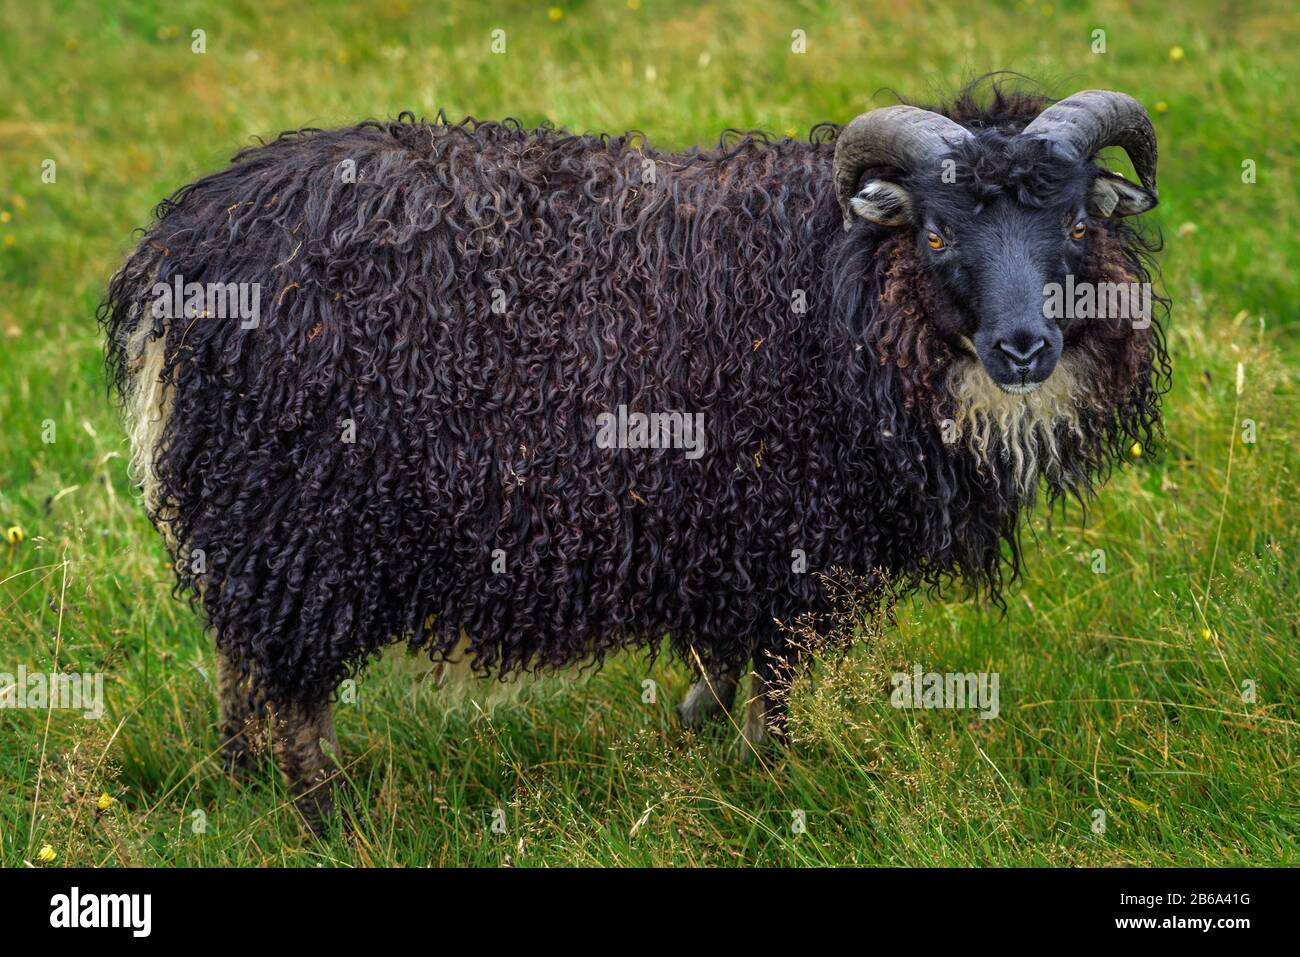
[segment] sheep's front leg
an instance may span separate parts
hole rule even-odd
[[[706,720],[729,710],[733,704],[739,682],[739,669],[729,668],[706,672],[692,684],[680,704],[674,709],[683,728],[694,729],[701,727]]]
[[[308,705],[296,704],[278,709],[272,728],[273,748],[277,764],[283,775],[296,807],[311,830],[318,835],[322,833],[325,823],[334,814],[334,756],[338,750],[330,701],[326,701]]]
[[[764,649],[756,653],[743,732],[744,739],[754,748],[770,739],[783,747],[788,743],[788,698],[793,676],[794,661],[786,652],[773,649]]]

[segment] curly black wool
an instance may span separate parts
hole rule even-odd
[[[162,383],[146,460],[148,504],[177,559],[177,588],[199,602],[220,648],[252,673],[270,701],[318,701],[395,640],[444,657],[467,635],[478,671],[498,674],[592,662],[629,645],[655,653],[665,640],[685,657],[733,667],[781,640],[774,622],[826,607],[818,571],[884,572],[897,587],[938,587],[955,576],[995,597],[1018,565],[1017,530],[1023,501],[1009,481],[940,438],[948,346],[927,334],[925,288],[906,247],[865,223],[845,234],[829,175],[836,127],[820,125],[808,142],[729,132],[716,150],[660,154],[636,134],[597,136],[497,122],[424,122],[404,113],[397,121],[283,134],[166,199],[100,306],[111,378],[128,397],[151,368]],[[1149,334],[1097,338],[1097,396],[1050,492],[1085,495],[1131,440],[1151,443],[1165,361],[1159,325]],[[596,446],[597,417],[618,409],[703,413],[707,453],[692,461],[679,450],[608,450]],[[185,282],[260,283],[260,325],[210,317],[154,318],[150,290],[181,275]],[[1021,128],[1044,101],[998,97],[990,107],[959,101],[948,112],[969,126]],[[1124,226],[1109,226],[1092,268],[1145,276],[1143,240]]]

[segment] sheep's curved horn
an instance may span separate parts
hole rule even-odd
[[[1136,99],[1124,93],[1098,90],[1087,90],[1072,95],[1047,108],[1024,129],[1022,135],[1049,140],[1074,160],[1087,160],[1105,146],[1120,146],[1127,153],[1144,188],[1157,198],[1157,146],[1154,128],[1146,111]]]
[[[900,105],[873,110],[858,116],[837,134],[833,165],[833,179],[838,201],[844,213],[846,226],[851,222],[850,202],[858,187],[858,180],[865,169],[875,166],[893,166],[909,172],[928,162],[933,162],[972,135],[966,128],[946,117],[920,108]]]

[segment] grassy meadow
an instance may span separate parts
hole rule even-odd
[[[106,715],[97,722],[67,710],[0,710],[0,863],[8,866],[731,865],[1267,865],[1300,863],[1300,594],[1296,481],[1300,188],[1297,178],[1300,15],[1290,3],[1043,0],[950,5],[909,0],[506,2],[296,4],[282,0],[0,3],[0,530],[0,670],[103,672]],[[952,596],[910,600],[842,660],[821,662],[796,689],[790,751],[745,761],[734,724],[686,734],[670,714],[690,675],[680,662],[623,657],[582,682],[545,687],[491,713],[440,708],[403,654],[389,655],[336,710],[344,771],[363,814],[322,841],[303,832],[270,765],[248,786],[226,779],[218,763],[213,653],[193,612],[172,597],[168,559],[126,475],[126,438],[106,394],[94,306],[157,201],[261,135],[412,112],[553,122],[576,130],[640,130],[664,148],[712,141],[729,126],[806,136],[810,126],[891,102],[887,88],[926,101],[992,68],[1022,71],[1060,96],[1089,86],[1129,91],[1151,110],[1160,140],[1164,285],[1174,303],[1169,337],[1175,373],[1163,450],[1137,449],[1087,513],[1035,514],[1026,535],[1027,576],[1008,593],[1006,615]],[[888,676],[919,664],[927,671],[998,672],[1001,715],[981,722],[969,711],[893,709]]]

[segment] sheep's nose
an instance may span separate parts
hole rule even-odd
[[[996,348],[1010,359],[1018,366],[1028,367],[1036,356],[1047,346],[1047,340],[1039,336],[1028,348],[1019,348],[1009,340],[999,340],[996,344]]]

